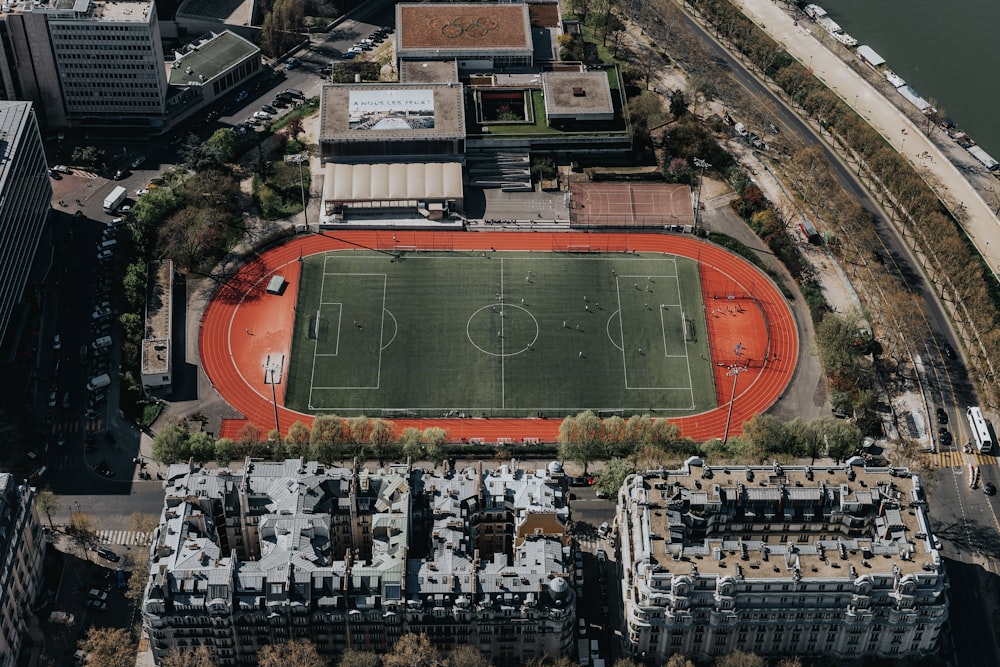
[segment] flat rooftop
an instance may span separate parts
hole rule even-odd
[[[320,142],[378,142],[423,139],[449,139],[465,137],[465,120],[463,90],[462,84],[422,84],[334,84],[324,85],[321,92],[321,123],[319,136]]]
[[[528,6],[524,4],[433,3],[413,4],[404,3],[396,5],[397,47],[400,57],[408,56],[415,52],[429,52],[432,57],[454,56],[459,53],[488,55],[503,54],[513,51],[531,53],[532,45]]]
[[[188,19],[215,20],[228,25],[250,26],[252,21],[253,0],[184,0],[177,9],[176,16],[178,20]]]
[[[614,108],[608,76],[603,70],[594,72],[546,72],[542,74],[542,84],[545,97],[546,112],[550,118],[579,117],[583,119],[599,117],[609,120],[614,118]]]
[[[150,11],[153,5],[153,0],[143,1],[132,1],[126,0],[97,2],[90,0],[55,0],[48,3],[43,2],[33,7],[27,2],[11,3],[11,10],[15,11],[19,8],[25,11],[31,10],[44,12],[50,15],[50,19],[93,20],[117,22],[135,22],[148,23]]]
[[[249,41],[227,30],[204,41],[188,45],[182,50],[175,53],[176,57],[169,67],[168,78],[170,85],[201,85],[217,76],[231,67],[260,52],[259,48]]]
[[[410,84],[421,83],[455,83],[459,82],[457,62],[453,60],[446,61],[405,61],[400,64],[400,79],[402,83]]]
[[[918,479],[893,468],[777,466],[727,467],[691,466],[689,475],[676,471],[649,472],[644,476],[641,489],[633,484],[626,487],[634,511],[629,532],[635,555],[646,551],[657,571],[674,575],[709,574],[781,579],[797,575],[806,578],[846,578],[866,573],[937,574],[941,564],[939,553],[934,549]],[[636,529],[641,523],[648,524],[648,532]]]
[[[173,268],[172,260],[150,262],[148,267],[149,281],[149,289],[147,295],[145,330],[141,353],[142,371],[143,375],[167,373],[170,366],[169,358],[171,342],[171,307]]]

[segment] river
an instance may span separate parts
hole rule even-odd
[[[1000,71],[997,67],[996,41],[1000,24],[1000,2],[994,0],[820,0],[818,4],[847,32],[885,58],[889,66],[924,98],[931,101],[990,154],[1000,159],[1000,124],[997,120],[997,112],[1000,107]]]

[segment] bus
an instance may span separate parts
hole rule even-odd
[[[967,417],[973,437],[973,441],[979,452],[984,453],[988,453],[992,448],[993,442],[989,427],[982,413],[981,409],[977,406],[972,406],[967,409]]]

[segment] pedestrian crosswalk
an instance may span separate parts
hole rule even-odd
[[[151,540],[151,534],[143,532],[124,530],[102,530],[96,532],[97,539],[100,544],[130,546],[144,546],[150,544]]]
[[[931,467],[938,468],[946,468],[950,467],[974,465],[980,466],[989,465],[997,465],[997,457],[993,455],[977,453],[966,454],[961,451],[942,451],[944,452],[934,453],[929,455],[930,463]]]
[[[50,427],[52,435],[63,433],[76,433],[82,430],[87,433],[93,433],[99,431],[103,428],[103,419],[99,418],[87,419],[83,420],[79,419],[68,420],[52,423]]]

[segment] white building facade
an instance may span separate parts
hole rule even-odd
[[[850,663],[868,656],[899,658],[922,656],[936,651],[940,632],[948,616],[947,580],[940,555],[934,547],[919,479],[892,468],[836,467],[745,467],[711,468],[694,457],[679,470],[630,475],[619,494],[616,524],[620,539],[625,650],[630,654],[661,662],[675,653],[706,659],[743,649],[764,656],[826,656]]]
[[[7,96],[35,101],[44,109],[46,124],[51,127],[89,127],[160,128],[166,123],[167,76],[156,10],[154,1],[126,0],[115,2],[99,2],[95,0],[52,0],[40,3],[14,2],[5,5],[0,15],[0,36],[6,48],[0,50],[0,79],[4,84]]]
[[[44,570],[45,537],[43,528],[33,504],[35,490],[26,484],[16,482],[12,474],[0,473],[0,646],[0,667],[10,667],[16,664],[25,639],[28,635],[28,621],[31,615],[31,606],[42,587]]]
[[[532,473],[504,468],[495,472],[476,470],[438,475],[399,465],[376,473],[291,459],[283,462],[246,461],[245,472],[209,471],[176,464],[168,471],[164,510],[151,547],[151,569],[142,609],[144,626],[157,662],[172,650],[207,644],[219,665],[256,665],[256,652],[264,645],[302,638],[313,641],[322,655],[332,661],[347,649],[384,653],[405,633],[424,633],[443,651],[470,644],[491,655],[496,664],[519,664],[530,658],[570,653],[576,620],[562,530],[569,515],[557,479],[547,470]]]

